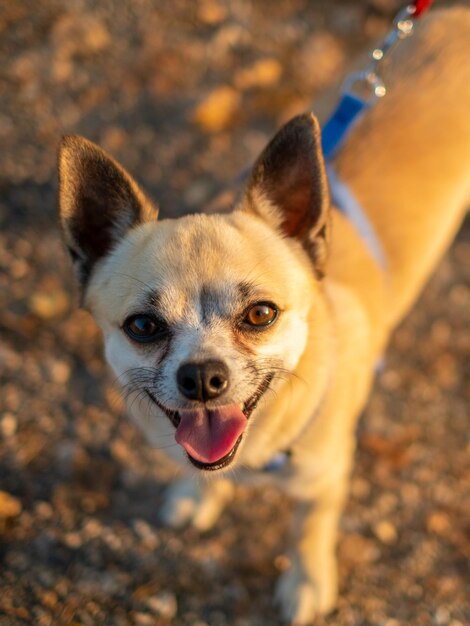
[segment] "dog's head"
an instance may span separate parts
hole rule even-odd
[[[230,215],[193,215],[174,220],[158,220],[158,212],[134,182],[130,175],[98,147],[81,137],[64,137],[59,154],[60,194],[60,215],[63,235],[81,285],[83,299],[103,331],[107,358],[133,404],[138,406],[150,435],[163,423],[174,429],[180,457],[186,456],[198,469],[219,470],[233,463],[247,433],[248,421],[256,420],[259,403],[295,369],[304,351],[309,333],[308,320],[320,288],[318,279],[324,270],[328,228],[328,199],[318,125],[312,114],[295,118],[279,131],[256,162],[242,200]]]

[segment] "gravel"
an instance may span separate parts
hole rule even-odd
[[[280,623],[271,603],[274,581],[287,562],[282,553],[292,504],[277,491],[240,489],[215,529],[200,536],[192,528],[176,532],[159,527],[157,517],[165,482],[171,474],[162,456],[146,444],[125,417],[124,407],[103,362],[101,338],[91,317],[77,306],[78,300],[55,222],[55,151],[61,133],[79,132],[104,146],[133,173],[169,216],[204,208],[252,160],[279,124],[307,107],[323,90],[334,89],[351,60],[385,32],[398,3],[391,0],[328,3],[286,0],[268,4],[243,0],[188,2],[181,1],[77,0],[70,2],[24,0],[3,4],[0,14],[0,79],[3,87],[0,114],[0,612],[0,626],[35,625],[275,626]],[[465,626],[470,623],[470,480],[468,410],[470,395],[470,224],[468,220],[411,314],[393,335],[386,362],[360,424],[357,460],[340,536],[340,599],[334,615],[317,621],[332,626]]]

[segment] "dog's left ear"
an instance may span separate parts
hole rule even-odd
[[[119,242],[131,228],[143,222],[157,219],[158,211],[145,196],[128,172],[98,146],[80,136],[65,136],[60,144],[58,161],[59,173],[59,215],[64,241],[69,252],[80,284],[84,288],[96,263],[107,255]]]
[[[261,217],[285,236],[298,238],[312,259],[317,274],[321,277],[324,273],[327,255],[329,223],[329,193],[321,145],[321,135],[318,122],[313,114],[309,113],[292,118],[274,137],[263,151],[255,164],[248,183],[243,204],[245,209]]]

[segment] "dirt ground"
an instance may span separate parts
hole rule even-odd
[[[157,515],[169,469],[126,420],[123,405],[103,362],[101,338],[89,315],[78,308],[69,263],[61,247],[55,220],[55,150],[61,133],[78,132],[101,144],[129,169],[169,216],[202,208],[252,161],[278,125],[309,106],[321,92],[336,85],[355,57],[385,32],[398,4],[391,0],[365,2],[206,0],[197,3],[181,0],[78,0],[66,3],[53,0],[0,1],[0,498],[0,625],[275,626],[281,623],[271,603],[274,581],[286,562],[282,555],[291,504],[275,490],[254,491],[242,488],[214,530],[201,536],[191,529],[175,533],[158,526]],[[343,518],[339,546],[341,595],[336,612],[317,623],[332,626],[468,626],[470,622],[470,457],[468,408],[470,396],[470,224],[468,220],[413,311],[395,333],[359,430],[359,443],[349,502]]]

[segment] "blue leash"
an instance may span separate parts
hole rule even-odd
[[[348,92],[344,92],[337,107],[322,129],[322,143],[323,151],[326,161],[326,169],[329,182],[331,197],[333,204],[353,223],[375,259],[381,268],[385,269],[387,264],[383,249],[372,225],[363,209],[351,190],[337,175],[332,164],[332,160],[356,122],[371,105],[373,100],[368,101]]]
[[[324,126],[322,130],[322,143],[323,153],[327,162],[332,159],[343,142],[350,129],[354,123],[369,107],[370,103],[350,93],[344,93],[337,107]]]
[[[398,12],[394,20],[393,27],[380,46],[376,47],[370,54],[371,61],[365,70],[350,75],[346,80],[343,86],[343,94],[334,112],[324,126],[322,132],[322,142],[330,188],[333,203],[356,225],[358,231],[380,266],[385,269],[387,265],[385,256],[379,240],[370,221],[352,192],[344,182],[339,179],[332,166],[332,161],[355,123],[377,99],[386,95],[386,88],[376,70],[388,53],[397,43],[413,34],[414,30],[414,19],[418,17],[432,4],[432,0],[416,0]],[[367,101],[354,93],[353,88],[359,84],[368,91],[371,95]]]
[[[387,262],[381,244],[366,214],[350,189],[335,173],[332,161],[354,125],[367,109],[371,107],[377,99],[386,94],[385,86],[376,72],[378,66],[397,42],[413,34],[414,22],[432,4],[432,0],[416,0],[399,12],[394,20],[393,27],[380,46],[374,49],[371,54],[371,63],[365,70],[351,75],[345,80],[342,96],[336,108],[322,129],[322,145],[333,204],[354,224],[380,267],[386,270]],[[290,462],[291,450],[278,452],[260,471],[268,473],[275,473],[280,471]],[[352,93],[352,87],[357,83],[364,83],[373,94],[368,101]],[[379,371],[383,365],[381,361],[376,365]]]

